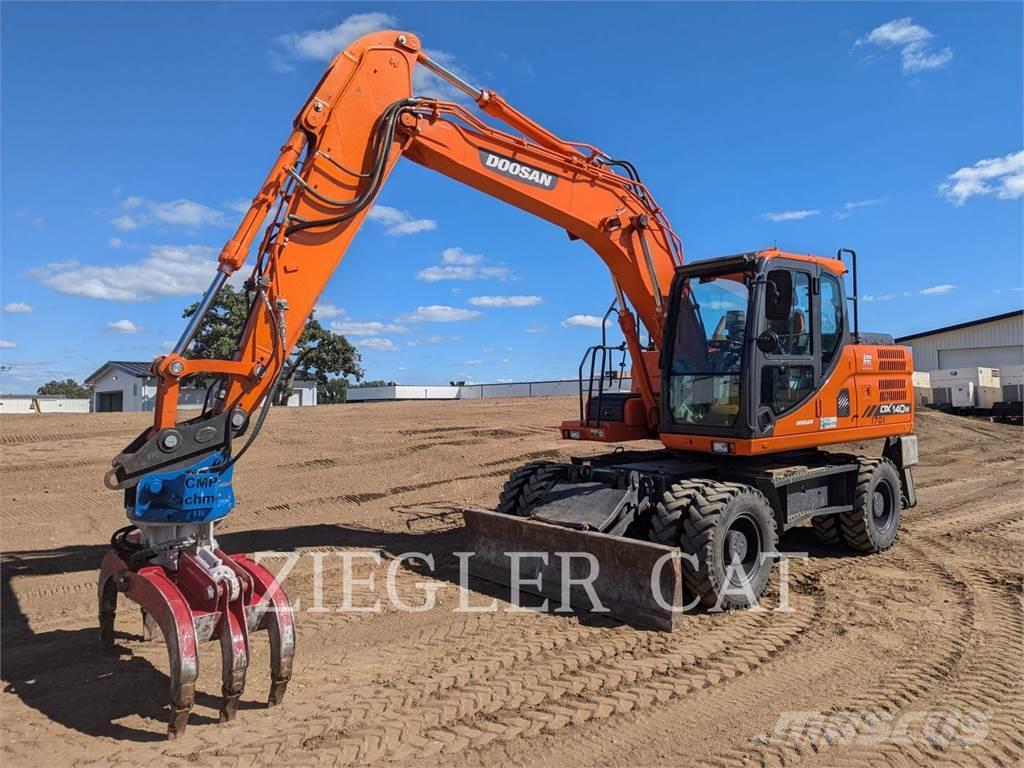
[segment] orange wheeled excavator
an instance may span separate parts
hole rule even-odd
[[[294,120],[294,129],[236,232],[222,251],[214,280],[174,349],[151,365],[158,384],[154,423],[116,457],[105,482],[124,493],[129,525],[115,533],[99,577],[101,642],[111,646],[118,593],[141,605],[148,630],[160,626],[170,657],[171,738],[184,731],[193,701],[200,641],[219,640],[223,662],[222,721],[233,718],[245,683],[251,632],[267,630],[271,647],[271,705],[281,701],[290,677],[295,638],[292,610],[278,582],[256,561],[220,550],[214,530],[233,507],[232,474],[266,420],[283,368],[322,290],[347,250],[395,163],[403,156],[550,222],[591,247],[610,269],[615,297],[612,308],[626,341],[616,348],[603,341],[588,350],[580,367],[580,413],[560,427],[564,439],[616,443],[660,439],[660,450],[624,450],[563,462],[532,462],[512,473],[494,510],[465,510],[477,571],[488,578],[534,583],[541,594],[564,595],[572,605],[597,598],[616,616],[653,627],[672,629],[686,600],[715,609],[755,604],[769,582],[780,533],[809,519],[821,540],[869,554],[893,545],[903,509],[916,503],[911,470],[917,459],[909,352],[884,335],[859,332],[856,297],[856,254],[844,248],[832,259],[767,249],[684,264],[681,242],[632,163],[550,133],[492,91],[474,87],[430,58],[411,32],[385,31],[364,36],[336,57]],[[254,266],[245,286],[251,298],[248,321],[231,360],[190,359],[188,349],[226,279],[244,266],[252,249]],[[413,70],[423,65],[473,99],[480,110],[512,130],[497,130],[458,103],[413,97]],[[178,387],[192,376],[215,381],[201,416],[177,421]],[[825,444],[884,439],[879,457],[821,452]],[[609,385],[608,360],[620,351],[632,361],[629,391]],[[537,556],[533,571],[510,574],[511,551]],[[573,553],[562,573],[550,572],[556,557]],[[847,296],[845,256],[849,258],[853,289]]]

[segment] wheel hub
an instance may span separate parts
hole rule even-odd
[[[745,560],[747,554],[748,548],[746,537],[740,531],[730,531],[727,536],[726,541],[726,552],[729,562],[731,563],[737,560],[741,562]]]

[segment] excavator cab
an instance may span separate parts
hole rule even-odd
[[[851,340],[845,323],[844,266],[840,260],[798,256],[772,250],[695,262],[679,269],[671,286],[666,336],[660,361],[662,401],[659,432],[749,440],[773,435],[777,423],[815,395],[838,361],[840,349]],[[737,452],[734,442],[712,441],[710,450],[717,453]]]

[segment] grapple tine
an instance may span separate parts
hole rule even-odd
[[[232,721],[236,715],[240,698],[244,690],[249,659],[248,628],[245,613],[247,590],[243,582],[238,587],[237,594],[231,595],[228,584],[222,582],[223,592],[219,602],[221,610],[220,641],[222,660],[222,702],[219,717],[220,722]]]
[[[170,684],[169,688],[170,714],[167,734],[172,739],[183,734],[194,702],[195,682],[198,675],[197,639],[192,612],[184,595],[161,567],[147,566],[134,571],[112,550],[105,557],[102,565],[99,585],[101,645],[110,649],[114,644],[113,630],[118,592],[123,592],[145,612],[161,629],[168,650]]]
[[[286,594],[281,586],[267,569],[247,557],[236,556],[231,559],[236,567],[245,572],[252,582],[253,596],[250,611],[250,627],[267,630],[270,646],[271,686],[267,706],[275,706],[283,701],[291,677],[295,645],[294,614]]]

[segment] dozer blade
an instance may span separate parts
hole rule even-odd
[[[518,581],[520,591],[548,598],[554,608],[563,607],[566,585],[568,589],[568,603],[574,610],[599,616],[610,616],[632,625],[671,632],[682,624],[683,585],[678,550],[665,546],[622,537],[565,527],[477,508],[462,508],[470,549],[474,553],[468,560],[470,574],[482,579],[511,587]],[[605,610],[596,612],[594,595]]]

